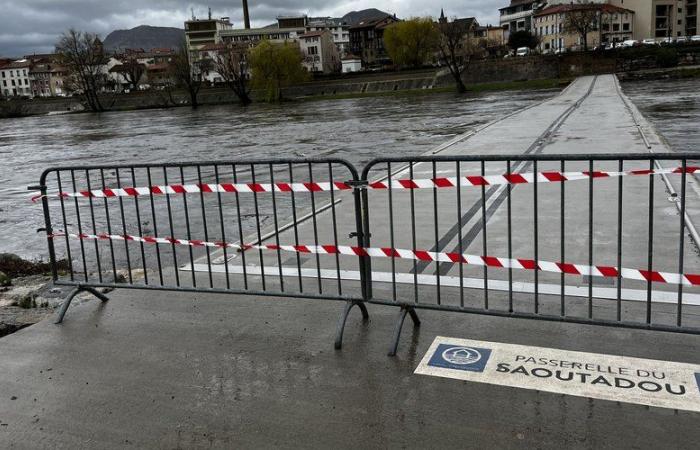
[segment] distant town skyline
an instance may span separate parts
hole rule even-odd
[[[211,0],[204,2],[194,2],[179,0],[150,0],[146,2],[133,0],[124,0],[117,2],[108,2],[100,0],[0,0],[0,10],[4,11],[0,16],[0,56],[17,57],[27,54],[52,52],[58,36],[70,27],[97,33],[103,38],[112,31],[119,29],[128,29],[141,25],[164,26],[182,28],[184,21],[190,18],[193,10],[196,17],[206,17],[210,7],[214,17],[228,16],[237,28],[242,27],[243,17],[241,0]],[[263,26],[274,22],[278,15],[301,13],[316,16],[342,16],[348,12],[370,8],[376,8],[403,18],[415,16],[438,16],[442,7],[448,16],[474,16],[483,24],[498,24],[498,8],[508,4],[508,0],[443,0],[433,3],[420,0],[263,0],[249,0],[252,27]]]

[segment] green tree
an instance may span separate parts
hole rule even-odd
[[[397,66],[408,67],[419,67],[429,63],[431,58],[435,52],[439,38],[439,33],[430,17],[424,18],[412,18],[408,20],[394,23],[385,30],[383,35],[384,45],[389,56]]]
[[[275,102],[282,100],[282,88],[305,80],[309,77],[302,64],[302,55],[298,47],[291,43],[275,44],[268,40],[264,40],[250,51],[249,62],[252,75],[252,86],[266,91],[266,97],[268,101]]]

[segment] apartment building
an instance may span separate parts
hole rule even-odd
[[[383,35],[386,28],[399,20],[395,16],[385,15],[361,21],[349,28],[350,38],[350,52],[360,57],[364,68],[373,67],[379,67],[391,63],[384,46]]]
[[[206,45],[220,43],[220,33],[227,30],[231,30],[233,27],[228,17],[216,18],[212,18],[210,13],[208,19],[198,19],[194,17],[192,19],[185,22],[185,34],[187,49],[192,53],[196,52]]]
[[[539,49],[544,52],[563,50],[581,50],[583,46],[583,40],[581,35],[577,33],[567,32],[564,25],[567,19],[567,15],[583,9],[596,11],[598,19],[595,27],[586,35],[586,40],[589,50],[603,43],[614,42],[621,42],[628,39],[632,39],[634,32],[634,22],[635,12],[631,10],[604,3],[576,4],[569,3],[550,6],[536,12],[533,17],[533,31],[540,39]]]
[[[299,43],[303,58],[302,63],[307,70],[312,73],[332,73],[340,70],[340,56],[337,48],[333,41],[330,30],[322,30],[309,32],[299,37]]]
[[[340,55],[345,55],[349,50],[350,39],[349,36],[349,25],[338,18],[324,17],[326,18],[310,18],[305,28],[306,32],[312,32],[325,30],[329,30],[333,43],[335,44]]]
[[[635,11],[634,30],[633,38],[639,40],[649,38],[673,38],[681,36],[690,36],[698,34],[700,27],[698,23],[697,6],[698,0],[609,0],[610,4]]]
[[[25,96],[32,97],[32,92],[30,78],[31,61],[25,59],[10,62],[10,63],[0,67],[0,89],[3,95],[7,97],[20,96]]]
[[[503,28],[504,38],[507,41],[511,32],[522,31],[531,31],[532,27],[532,19],[536,10],[542,7],[547,3],[543,0],[542,1],[524,0],[511,0],[509,5],[499,9],[500,16],[499,21],[501,28]]]

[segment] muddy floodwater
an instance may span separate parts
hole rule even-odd
[[[454,137],[515,110],[555,95],[558,91],[513,91],[464,96],[443,94],[303,102],[278,105],[255,104],[245,110],[235,105],[203,107],[196,111],[185,108],[92,114],[60,115],[1,120],[0,126],[0,252],[13,252],[27,258],[47,258],[46,240],[37,230],[44,227],[40,204],[31,204],[27,186],[37,183],[43,170],[58,165],[80,167],[90,164],[153,163],[213,160],[236,160],[269,158],[331,157],[344,158],[359,167],[373,158],[380,156],[418,155]],[[697,80],[625,84],[623,88],[677,151],[693,151],[700,149],[700,137],[696,129],[700,120],[700,92]]]

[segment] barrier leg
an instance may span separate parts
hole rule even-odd
[[[99,299],[103,302],[109,300],[109,298],[95,289],[90,287],[79,286],[70,292],[68,296],[61,306],[58,315],[56,319],[55,324],[60,324],[63,320],[66,313],[71,303],[75,296],[84,291],[90,293]]]
[[[340,316],[336,332],[335,345],[335,349],[341,349],[342,345],[342,341],[345,324],[349,314],[353,306],[357,306],[360,310],[362,314],[363,321],[368,321],[369,315],[367,309],[363,302],[352,301],[348,301],[345,306]]]
[[[420,326],[420,321],[416,312],[414,308],[410,306],[402,306],[395,326],[394,333],[393,341],[388,353],[388,356],[395,356],[396,354],[403,325],[406,315],[409,314],[413,322],[415,327]]]

